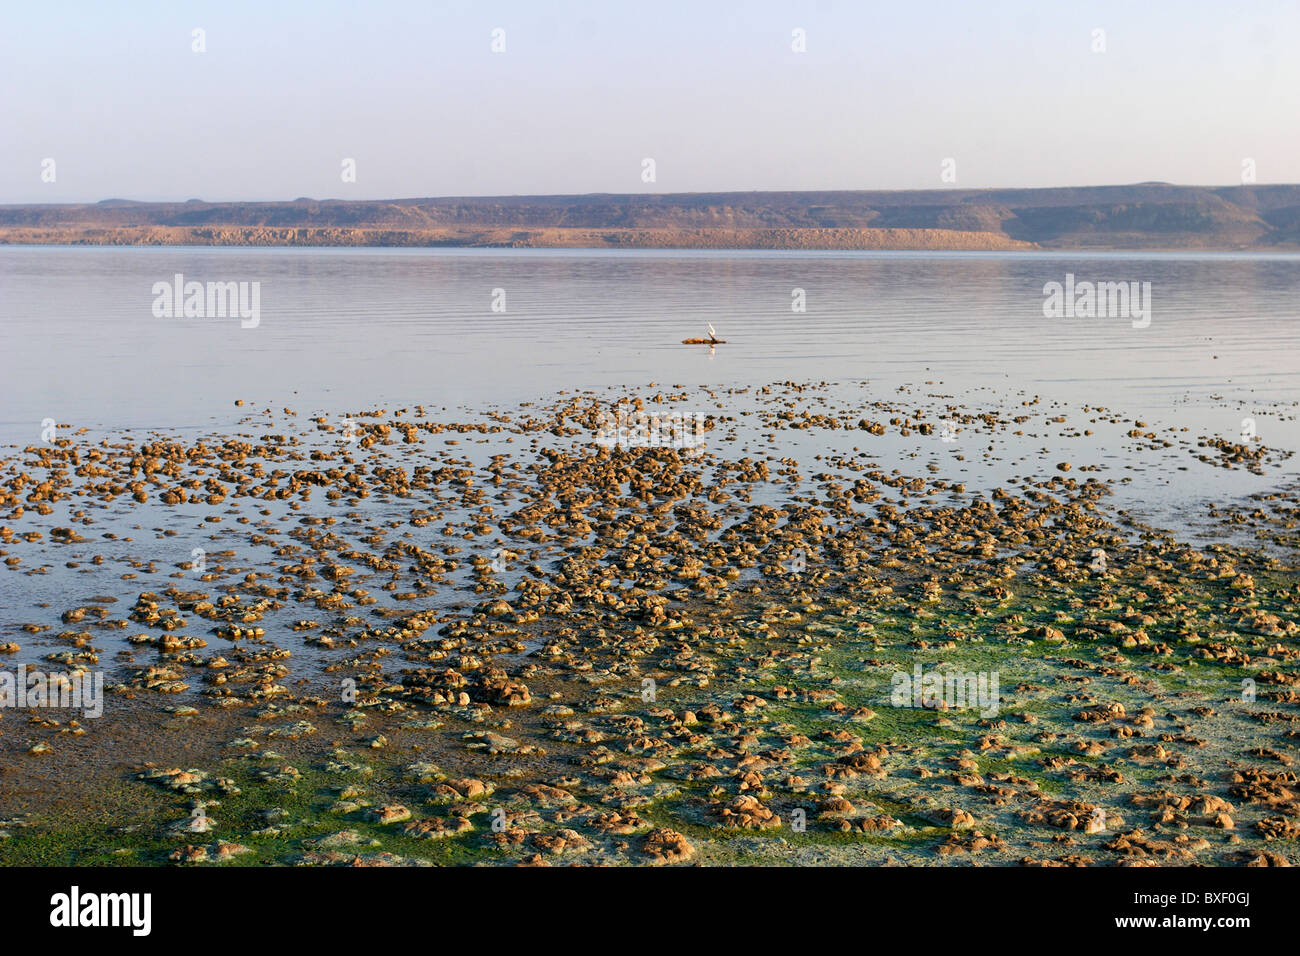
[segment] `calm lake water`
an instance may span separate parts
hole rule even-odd
[[[709,387],[694,408],[725,417],[736,443],[714,445],[723,455],[793,456],[809,476],[841,456],[868,458],[872,467],[964,483],[972,495],[1022,479],[1050,478],[1063,458],[1113,485],[1117,505],[1166,527],[1217,540],[1224,529],[1205,519],[1208,506],[1295,483],[1298,457],[1269,462],[1260,476],[1197,462],[1198,439],[1217,435],[1239,442],[1245,418],[1271,448],[1300,449],[1296,399],[1300,394],[1300,256],[1226,255],[594,252],[0,247],[0,315],[4,336],[0,445],[39,445],[44,419],[87,429],[84,438],[141,441],[149,431],[188,437],[293,430],[306,442],[323,440],[308,418],[425,405],[430,418],[463,421],[585,389],[613,399],[628,390],[649,394],[673,385]],[[59,608],[110,591],[127,603],[142,590],[169,588],[194,547],[231,550],[242,570],[269,566],[276,560],[237,523],[205,523],[206,506],[95,505],[74,497],[42,524],[66,522],[69,509],[93,508],[95,537],[85,546],[40,545],[22,567],[43,569],[0,578],[0,637],[22,640],[21,660],[36,660],[49,643],[18,632],[20,621],[58,625]],[[996,415],[988,427],[970,423],[950,445],[934,434],[868,436],[857,429],[772,430],[754,413],[775,400],[756,388],[780,382],[834,382],[797,396],[811,412],[832,412],[846,422],[960,407]],[[1136,329],[1129,318],[1045,318],[1043,286],[1071,273],[1079,280],[1151,283],[1150,325]],[[155,283],[171,283],[178,272],[188,281],[260,282],[260,322],[243,329],[239,319],[155,317]],[[459,441],[454,454],[481,464],[492,452],[529,452],[505,434]],[[364,504],[365,520],[405,525],[412,502],[375,496]],[[710,324],[727,343],[714,349],[681,345]],[[1137,421],[1171,442],[1158,450],[1128,434]],[[428,463],[442,436],[432,446],[393,449]],[[99,550],[110,554],[105,575],[87,560]],[[775,480],[764,495],[799,493]],[[806,311],[792,312],[793,290],[802,290]]]
[[[387,403],[482,406],[613,384],[758,384],[789,380],[943,381],[950,391],[1009,386],[1064,400],[1103,401],[1151,417],[1176,413],[1216,395],[1256,403],[1293,400],[1300,392],[1300,257],[1290,255],[780,253],[0,247],[0,312],[5,342],[2,421],[5,441],[31,441],[42,418],[103,427],[182,427],[234,421],[233,399],[334,410]],[[1087,280],[1151,282],[1153,305],[1150,327],[1137,329],[1125,318],[1045,319],[1043,286],[1070,273]],[[250,329],[229,318],[155,318],[153,285],[178,273],[193,281],[260,281],[260,325]],[[681,339],[703,334],[709,321],[729,344],[715,351],[681,346]],[[793,289],[804,289],[807,312],[792,312]],[[505,313],[492,311],[495,289],[504,290]]]
[[[1152,425],[1239,440],[1243,418],[1252,417],[1263,441],[1285,449],[1300,447],[1295,411],[1300,388],[1300,255],[856,253],[10,247],[0,249],[0,314],[5,340],[0,442],[34,444],[46,417],[99,433],[146,429],[225,431],[254,408],[291,406],[302,415],[423,405],[481,410],[554,397],[560,391],[648,385],[754,386],[787,381],[866,382],[877,398],[906,385],[1008,411],[1023,400],[1107,406]],[[1146,328],[1124,317],[1046,318],[1043,286],[1069,274],[1081,281],[1150,282],[1152,315]],[[260,322],[244,329],[238,318],[158,318],[153,284],[171,283],[178,272],[188,281],[260,282]],[[710,321],[727,344],[714,349],[682,346],[681,339],[703,335]]]

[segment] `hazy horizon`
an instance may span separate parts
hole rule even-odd
[[[176,9],[154,1],[100,9],[85,2],[5,10],[0,38],[0,74],[9,93],[0,153],[0,203],[291,201],[299,197],[348,200],[561,195],[864,190],[1060,188],[1157,182],[1218,187],[1243,184],[1243,164],[1251,162],[1257,185],[1300,183],[1300,76],[1300,8],[1264,1],[1241,11],[1201,1],[1136,10],[1108,0],[1080,9],[1045,9],[1011,0],[976,9],[950,2],[867,9],[831,2],[756,2],[741,15],[673,1],[645,10],[566,1],[538,10],[519,3],[383,3],[365,6],[293,1],[272,7],[244,2]],[[344,181],[345,160],[355,161],[355,181]],[[654,159],[654,178],[645,180],[645,159]]]
[[[357,197],[343,195],[297,196],[260,199],[209,199],[200,195],[181,199],[145,199],[129,196],[106,196],[98,199],[82,200],[15,202],[0,202],[0,206],[35,205],[90,205],[114,203],[165,204],[203,203],[208,204],[250,203],[289,203],[301,201],[324,202],[392,202],[397,203],[460,199],[471,200],[529,198],[579,198],[601,196],[642,195],[647,196],[804,192],[814,193],[863,192],[874,193],[939,191],[940,187],[883,189],[868,187],[840,188],[832,187],[809,189],[775,187],[771,188],[690,190],[646,192],[626,191],[622,192],[594,191],[570,193],[492,193]],[[985,191],[993,192],[1027,189],[1056,189],[1123,188],[1147,185],[1197,189],[1218,189],[1248,185],[1259,188],[1300,186],[1300,181],[1290,182],[1244,184],[1240,183],[1182,183],[1154,180],[1130,183],[1065,184],[1029,187],[1009,185],[946,187],[947,191],[962,192]]]

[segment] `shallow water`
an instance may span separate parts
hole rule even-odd
[[[757,504],[807,505],[853,533],[877,510],[877,497],[831,501],[859,476],[904,511],[967,507],[999,486],[1038,502],[1051,479],[1107,482],[1099,514],[1111,503],[1206,543],[1230,540],[1204,506],[1294,483],[1297,458],[1269,457],[1258,474],[1198,460],[1210,435],[1237,441],[1247,416],[1270,447],[1296,448],[1294,330],[1289,311],[1300,259],[1216,256],[735,255],[189,250],[0,250],[6,333],[3,442],[39,446],[42,419],[57,419],[87,463],[102,439],[117,467],[147,438],[270,440],[269,473],[356,459],[359,474],[465,465],[476,472],[408,494],[371,483],[370,493],[274,498],[242,490],[222,500],[164,504],[156,486],[139,505],[128,494],[73,493],[9,521],[0,586],[0,639],[22,645],[2,663],[48,669],[81,660],[150,702],[137,710],[113,693],[108,728],[160,719],[166,734],[200,739],[214,766],[272,727],[211,720],[219,655],[280,662],[281,702],[299,696],[333,700],[344,672],[396,680],[406,664],[433,661],[387,627],[418,610],[455,625],[492,597],[580,552],[591,529],[534,535],[506,520],[538,490],[538,449],[560,444],[590,454],[597,439],[583,428],[559,429],[558,392],[605,400],[662,395],[649,408],[709,416],[699,478],[686,506],[709,500],[731,524]],[[916,708],[889,709],[891,672],[938,660],[1001,668],[1018,707],[1043,707],[1045,724],[1015,723],[1007,756],[1036,754],[1044,725],[1078,733],[1056,687],[1064,660],[1020,635],[1069,595],[1079,609],[1097,581],[1072,575],[1060,594],[1035,579],[1057,548],[1008,524],[1001,553],[1022,563],[1016,591],[997,598],[992,621],[972,613],[966,586],[996,573],[991,553],[970,551],[960,525],[940,562],[888,536],[854,536],[851,568],[828,539],[800,531],[791,566],[765,572],[742,551],[721,549],[732,580],[725,603],[705,592],[687,604],[688,614],[740,626],[766,610],[746,587],[771,595],[826,583],[827,606],[802,597],[798,648],[815,634],[837,658],[847,703],[880,708],[875,734],[924,733],[926,775],[896,773],[866,801],[923,828],[898,859],[930,861],[937,837],[920,811],[959,796],[936,774],[970,741],[932,731]],[[1227,712],[1236,674],[1133,662],[1142,680],[1119,679],[1110,645],[1076,628],[1069,653],[1107,661],[1091,690],[1138,709],[1158,700],[1171,731],[1202,715],[1168,709],[1211,702],[1224,711],[1185,754],[1192,775],[1208,776],[1253,743],[1287,748],[1280,725],[1262,731],[1244,707]],[[1229,579],[1161,562],[1177,551],[1119,521],[1104,542],[1124,575],[1114,607],[1149,606],[1166,635],[1215,604],[1197,625],[1219,637],[1228,621]],[[1125,319],[1045,320],[1041,287],[1071,271],[1082,279],[1152,282],[1155,309],[1147,329]],[[236,318],[155,319],[152,286],[179,271],[193,279],[262,283],[260,324],[244,330]],[[595,500],[616,501],[624,532],[649,530],[655,542],[706,528],[646,487],[609,484],[579,509],[604,522]],[[358,750],[375,730],[437,732],[427,753],[469,775],[494,770],[466,745],[464,713],[439,712],[434,721],[348,728]],[[175,621],[128,619],[137,596],[186,611],[180,634],[207,642],[192,660],[131,640]],[[761,643],[738,662],[729,643],[718,658],[746,681],[831,678],[778,641],[785,671],[769,673]],[[527,675],[536,701],[569,698],[586,714],[592,693],[629,693],[609,669],[599,681],[548,678],[546,662]],[[698,839],[704,860],[791,860],[785,843]],[[80,760],[111,776],[134,745],[96,727]],[[687,590],[672,568],[632,570],[616,546],[599,559],[641,588]],[[566,623],[551,617],[490,659],[512,668],[539,663],[526,655]],[[1247,555],[1270,611],[1289,609],[1295,581]],[[566,621],[583,629],[583,660],[611,646],[600,602]],[[367,423],[394,424],[388,440],[348,447],[338,427],[381,407]],[[556,738],[527,711],[500,727],[553,748]],[[233,675],[243,713],[271,719],[248,672]],[[1175,579],[1195,608],[1147,595],[1150,573]],[[653,784],[674,817],[699,826],[698,802]],[[984,817],[1006,833],[1040,838],[1009,805]],[[882,862],[884,849],[846,857],[810,844],[803,862]],[[746,457],[767,461],[767,479],[731,481],[727,464]],[[1128,753],[1127,793],[1154,788],[1156,772]],[[713,350],[678,344],[711,321],[728,343]],[[400,433],[400,424],[492,423],[497,429]],[[949,595],[920,601],[913,581],[927,564]],[[289,756],[305,766],[328,766],[323,734]],[[1087,787],[1065,774],[1090,800],[1128,806],[1109,780]],[[220,617],[192,615],[183,591],[224,602]],[[1238,532],[1250,544],[1292,524],[1243,522]],[[146,690],[154,663],[174,668],[167,693]],[[264,626],[267,647],[211,624]],[[236,836],[264,822],[260,803],[247,802]],[[194,702],[206,711],[193,725],[161,708]],[[414,553],[452,558],[444,575],[413,562]],[[1027,851],[1014,840],[985,859],[1014,863]],[[722,679],[680,705],[733,695]],[[163,861],[176,845],[168,832],[161,848],[144,843],[143,857]],[[3,452],[5,477],[29,468],[11,446]],[[504,482],[482,468],[496,454],[509,463]],[[793,287],[806,290],[808,313],[788,311]],[[1203,860],[1229,860],[1215,831]],[[652,672],[678,669],[668,642]],[[337,826],[333,813],[310,820],[313,835]],[[24,762],[29,741],[10,735],[9,749]],[[493,289],[505,289],[506,312],[491,312]],[[61,761],[76,743],[50,733]],[[277,839],[265,858],[280,860],[291,843]],[[502,558],[487,584],[473,570]],[[1274,636],[1233,637],[1261,649]],[[1067,568],[1098,552],[1075,549]],[[731,496],[704,497],[728,482]],[[413,799],[410,787],[383,802]]]
[[[764,253],[298,249],[13,247],[0,250],[0,317],[5,329],[3,437],[22,442],[42,417],[111,428],[183,426],[235,420],[234,398],[332,408],[421,402],[475,407],[548,395],[558,390],[650,381],[723,384],[815,379],[897,381],[940,379],[957,395],[982,385],[1018,387],[1056,399],[1112,403],[1134,413],[1191,415],[1214,394],[1253,403],[1294,399],[1300,379],[1299,255]],[[1137,329],[1126,319],[1047,319],[1042,314],[1044,282],[1063,280],[1068,271],[1087,279],[1151,282],[1154,313],[1149,328]],[[260,281],[261,322],[246,330],[234,319],[155,319],[151,286],[179,272],[196,281]],[[679,340],[702,334],[710,321],[729,344],[716,350],[682,347]],[[807,312],[792,313],[792,289],[805,289]],[[505,290],[505,313],[492,312],[493,289]],[[1239,422],[1213,422],[1234,433]]]
[[[1220,436],[1239,442],[1246,418],[1269,446],[1292,450],[1300,445],[1295,413],[1300,385],[1300,256],[1287,254],[931,253],[9,247],[0,250],[0,318],[5,334],[0,442],[36,444],[45,418],[113,436],[126,429],[228,431],[252,409],[292,407],[303,415],[419,405],[479,410],[552,397],[562,391],[659,384],[746,386],[786,381],[839,381],[844,401],[926,395],[1010,413],[1025,400],[1104,406],[1154,429],[1186,428],[1185,437]],[[1089,451],[1138,479],[1131,502],[1153,514],[1181,511],[1189,499],[1237,497],[1292,476],[1292,463],[1269,470],[1268,480],[1196,464],[1189,475],[1138,461],[1119,430],[1091,441]],[[1127,318],[1045,318],[1043,285],[1068,274],[1082,280],[1151,282],[1151,322],[1143,329]],[[155,318],[153,285],[178,273],[193,281],[260,282],[260,322],[247,329],[235,318]],[[682,346],[681,339],[701,335],[711,321],[727,344],[714,349]],[[959,446],[922,443],[923,453],[949,459]],[[1022,451],[1050,455],[1053,442],[1041,434]],[[803,289],[806,312],[792,312],[794,289]],[[987,480],[1004,482],[1012,471],[997,467]],[[1080,441],[1060,441],[1062,453],[1076,454]],[[971,478],[969,462],[954,473]]]

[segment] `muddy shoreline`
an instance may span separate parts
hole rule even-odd
[[[890,415],[888,403],[840,408],[821,402],[816,384],[759,389],[754,410],[709,413],[702,447],[651,440],[702,398],[690,389],[651,390],[621,406],[647,421],[641,437],[609,436],[606,403],[579,395],[465,421],[437,420],[420,407],[304,416],[286,409],[235,435],[98,439],[65,427],[52,442],[13,450],[3,464],[5,574],[39,584],[61,566],[75,586],[7,613],[1,641],[18,645],[4,661],[106,671],[110,693],[97,721],[50,709],[0,710],[0,863],[239,865],[795,864],[840,865],[1280,865],[1295,862],[1300,660],[1295,492],[1275,488],[1212,515],[1248,540],[1191,543],[1116,510],[1106,468],[1047,454],[1010,487],[970,487],[870,450],[881,435],[933,436],[956,419],[931,407]],[[844,454],[797,461],[757,440],[784,430],[840,432]],[[1172,450],[1197,467],[1262,468],[1286,453],[1228,444]],[[1030,428],[1023,415],[985,413],[962,422],[965,429]],[[924,691],[899,693],[912,677],[947,676]],[[980,699],[949,699],[963,685]]]

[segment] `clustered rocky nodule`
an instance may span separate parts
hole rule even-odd
[[[1274,491],[1246,512],[1215,509],[1229,523],[1257,528],[1259,544],[1192,546],[1108,506],[1108,482],[1058,472],[981,492],[877,464],[873,441],[934,435],[936,418],[908,404],[835,409],[810,385],[754,392],[750,411],[707,415],[707,447],[620,447],[592,440],[606,409],[588,396],[463,423],[434,423],[422,408],[350,414],[348,431],[322,416],[305,432],[264,413],[238,437],[89,440],[74,434],[8,457],[0,474],[1,542],[12,589],[56,573],[66,594],[101,591],[60,610],[34,599],[5,654],[35,654],[74,671],[112,665],[106,716],[92,723],[50,710],[0,714],[0,771],[23,782],[26,816],[0,803],[0,858],[21,861],[59,830],[59,812],[84,812],[108,785],[133,787],[139,808],[66,848],[67,861],[208,864],[229,860],[358,865],[476,863],[910,863],[928,859],[1035,865],[1288,864],[1300,826],[1294,759],[1298,732],[1295,495]],[[918,668],[1000,674],[996,707],[891,706],[891,676]],[[744,425],[755,435],[836,438],[809,470],[786,451],[724,453]],[[137,759],[126,780],[79,776],[67,754]],[[1024,411],[962,415],[963,426],[991,434],[1030,427]],[[699,397],[677,391],[630,404],[673,406]],[[158,734],[131,733],[145,719]]]

